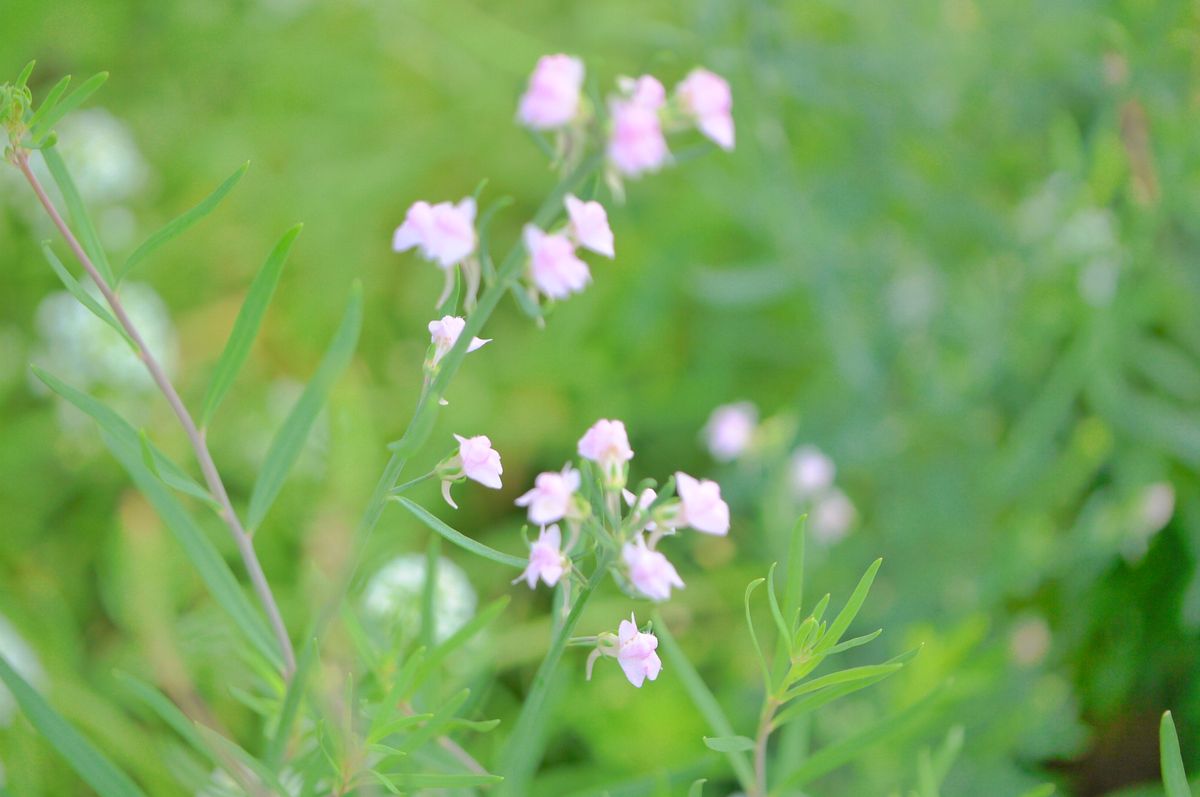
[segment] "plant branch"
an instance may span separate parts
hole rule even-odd
[[[769,737],[772,730],[772,723],[774,716],[780,705],[779,700],[773,696],[769,696],[765,701],[761,714],[755,740],[754,755],[754,768],[755,778],[754,789],[751,793],[751,797],[764,797],[768,794],[767,787],[767,749]]]
[[[29,183],[49,217],[107,302],[121,326],[137,346],[137,353],[183,427],[209,489],[221,508],[219,514],[228,527],[260,603],[265,611],[280,648],[284,663],[283,677],[289,682],[295,669],[295,654],[280,612],[255,551],[250,537],[242,525],[232,505],[204,438],[169,378],[146,344],[113,288],[107,283],[62,216],[30,167],[27,152],[18,149],[14,156],[14,161]]]

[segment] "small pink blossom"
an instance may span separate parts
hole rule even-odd
[[[535,480],[535,487],[515,500],[517,506],[528,507],[528,515],[530,522],[541,525],[558,521],[565,517],[570,508],[572,498],[580,485],[580,472],[568,466],[561,472],[545,472],[538,475]]]
[[[565,198],[565,205],[569,216],[571,233],[580,246],[610,258],[614,257],[614,237],[603,205],[595,201],[583,201],[569,193]]]
[[[578,452],[580,456],[603,465],[621,465],[629,461],[633,456],[625,426],[620,420],[601,419],[594,424],[578,442]]]
[[[542,528],[538,539],[531,545],[528,565],[517,580],[524,579],[532,590],[539,579],[552,587],[556,585],[568,567],[568,559],[561,549],[561,532],[557,524]]]
[[[659,113],[665,96],[661,83],[649,76],[642,76],[633,84],[629,97],[610,101],[612,128],[608,144],[608,157],[619,172],[630,177],[635,177],[643,173],[657,171],[668,161],[670,154],[662,129]]]
[[[811,509],[809,522],[814,538],[823,543],[830,544],[837,542],[846,536],[857,517],[855,507],[847,496],[839,490],[833,489],[822,494]]]
[[[753,404],[746,401],[734,404],[724,405],[714,409],[704,430],[704,434],[708,447],[714,458],[720,461],[730,461],[740,456],[750,446],[757,423],[757,413]]]
[[[453,347],[461,335],[466,323],[464,318],[447,315],[440,319],[429,322],[428,328],[435,348],[431,361],[431,366],[436,366],[440,361]],[[468,352],[473,352],[492,340],[473,337],[467,349]]]
[[[645,513],[657,498],[657,492],[650,488],[645,488],[641,493],[635,496],[630,490],[622,489],[622,495],[627,505],[637,512]],[[643,515],[641,521],[645,529],[652,532],[657,530],[657,524],[652,521],[648,521],[648,517]]]
[[[721,497],[719,484],[710,480],[699,480],[679,471],[676,475],[676,488],[681,502],[680,525],[688,526],[700,532],[722,536],[728,534],[730,523],[730,515],[728,506]]]
[[[675,88],[682,110],[694,120],[702,133],[725,150],[733,150],[735,142],[735,130],[732,115],[732,96],[728,83],[721,77],[705,69],[696,68]]]
[[[662,553],[648,548],[642,535],[638,535],[633,542],[625,543],[622,549],[622,557],[628,569],[630,580],[638,592],[655,601],[666,601],[670,596],[671,587],[683,588],[684,584],[673,566]]]
[[[798,497],[805,498],[819,494],[832,486],[836,473],[836,467],[832,460],[815,446],[807,445],[798,448],[792,456],[791,465],[792,482],[794,490]]]
[[[530,271],[532,279],[537,289],[551,299],[564,299],[573,293],[581,291],[591,279],[587,264],[575,255],[574,245],[565,234],[548,234],[531,224],[524,227],[524,244],[530,255]]]
[[[465,438],[456,434],[455,438],[459,443],[459,455],[465,476],[491,489],[498,489],[502,486],[500,476],[503,470],[499,453],[492,448],[490,440],[486,435]]]
[[[394,232],[393,249],[399,253],[418,246],[423,257],[438,264],[443,268],[449,268],[466,258],[475,250],[476,238],[474,223],[476,210],[475,199],[468,197],[458,203],[442,202],[431,206],[427,202],[418,201],[409,208],[404,223]]]
[[[584,64],[578,59],[564,54],[545,55],[539,59],[519,104],[518,117],[522,124],[534,130],[546,130],[560,127],[570,122],[576,115],[580,101],[580,93],[584,78]]]
[[[658,639],[652,634],[639,632],[635,618],[631,613],[631,621],[623,621],[619,624],[617,655],[618,662],[630,683],[639,688],[647,678],[652,681],[656,679],[662,668],[661,660],[655,651],[658,645]]]

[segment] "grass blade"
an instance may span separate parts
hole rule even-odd
[[[51,146],[41,149],[42,156],[55,182],[63,196],[72,223],[73,231],[78,238],[84,250],[108,285],[114,284],[112,270],[91,218],[66,165],[56,147]]]
[[[342,322],[316,372],[274,438],[251,495],[247,519],[247,528],[252,531],[257,529],[282,487],[290,470],[299,456],[312,426],[323,406],[335,380],[348,365],[353,355],[361,328],[362,314],[362,287],[355,283]]]
[[[55,107],[71,81],[71,75],[66,75],[57,82],[52,88],[36,111],[30,118],[27,126],[29,130],[36,129]]]
[[[882,563],[882,559],[876,559],[868,568],[842,610],[833,621],[825,635],[816,647],[815,652],[820,653],[824,652],[838,643],[845,632],[860,610],[869,592],[876,574]]]
[[[217,363],[203,403],[200,420],[201,429],[207,427],[214,413],[233,383],[248,355],[280,277],[292,245],[302,229],[302,225],[296,225],[285,233],[273,249],[252,282],[224,349]]]
[[[1164,788],[1166,797],[1192,797],[1192,792],[1188,783],[1182,760],[1178,737],[1171,713],[1168,711],[1163,714],[1160,724],[1160,762]]]
[[[214,210],[245,174],[249,166],[248,160],[202,201],[168,223],[149,237],[134,251],[115,274],[118,282],[123,279],[143,260],[163,245],[177,237],[201,220]]]
[[[0,654],[0,680],[5,684],[27,718],[84,781],[102,797],[144,797],[143,793],[130,778],[123,773],[46,702],[37,691],[20,676],[4,657]]]
[[[108,72],[99,72],[80,85],[70,94],[47,111],[36,127],[31,126],[30,133],[35,143],[40,141],[46,134],[50,133],[54,125],[70,112],[79,106],[101,87],[108,77]]]
[[[526,560],[493,549],[457,531],[435,516],[423,507],[404,497],[393,496],[391,500],[395,501],[403,506],[432,530],[454,544],[479,556],[504,565],[522,569],[528,564]]]
[[[265,757],[267,764],[275,770],[282,763],[291,729],[299,713],[306,687],[307,679],[317,658],[316,639],[310,639],[301,652],[293,678],[288,686],[275,730],[268,745]]]

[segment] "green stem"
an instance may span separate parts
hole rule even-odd
[[[501,753],[498,771],[506,779],[498,787],[497,797],[507,797],[528,794],[528,786],[541,758],[542,730],[539,726],[545,719],[543,708],[548,696],[553,676],[585,605],[604,576],[608,566],[607,556],[601,556],[593,573],[577,596],[571,610],[553,637],[546,655],[536,673],[507,743]]]

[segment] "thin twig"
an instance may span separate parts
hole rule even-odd
[[[296,666],[294,650],[278,607],[254,549],[252,540],[242,525],[232,505],[204,438],[173,385],[132,322],[117,294],[106,282],[63,218],[29,166],[28,153],[19,149],[14,156],[15,162],[33,189],[43,207],[83,267],[102,294],[122,327],[136,345],[139,356],[184,429],[209,489],[221,507],[220,516],[228,526],[258,598],[265,611],[282,653],[285,679],[290,682]]]

